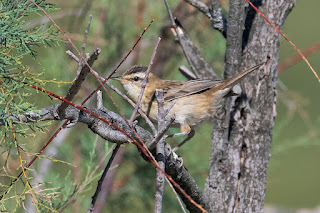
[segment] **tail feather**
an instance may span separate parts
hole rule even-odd
[[[231,88],[236,84],[244,77],[260,67],[261,66],[265,64],[265,61],[264,63],[257,65],[249,69],[239,73],[228,79],[224,81],[219,85],[218,85],[216,89],[219,90],[221,90],[225,88]]]

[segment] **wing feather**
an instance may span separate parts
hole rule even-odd
[[[167,101],[171,101],[176,99],[194,94],[203,92],[211,88],[220,83],[221,83],[221,80],[191,80],[189,81],[184,82],[178,81],[170,81],[170,85],[171,89],[170,90],[167,86],[166,88],[162,88],[164,91],[164,100]]]

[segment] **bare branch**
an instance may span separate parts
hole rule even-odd
[[[199,50],[197,48],[193,43],[190,38],[187,34],[178,20],[173,18],[173,16],[168,3],[167,0],[164,0],[171,21],[173,26],[175,35],[179,42],[185,55],[188,62],[192,70],[199,79],[216,79],[218,78],[216,74],[215,74],[210,66],[201,55]]]
[[[223,14],[222,15],[222,10],[218,1],[219,0],[212,0],[211,3],[211,9],[205,4],[202,2],[198,0],[186,0],[184,1],[196,8],[209,18],[211,22],[212,27],[222,33],[223,36],[226,37],[227,31],[227,20]]]
[[[201,190],[197,185],[195,181],[192,176],[188,173],[187,169],[183,166],[175,154],[172,153],[171,148],[167,143],[166,145],[166,159],[165,172],[171,176],[185,191],[194,201],[202,206],[206,209],[206,205],[204,199],[204,197]],[[192,203],[191,204],[190,200],[183,196],[183,195],[180,191],[176,189],[177,194],[178,193],[185,204],[187,208],[190,212],[202,212],[201,210]],[[175,162],[174,165],[170,163]]]
[[[162,207],[163,193],[165,176],[158,170],[157,169],[156,176],[156,183],[155,202],[154,213],[161,213],[162,211]],[[160,131],[165,128],[165,119],[164,100],[163,91],[162,89],[160,90],[156,90],[156,95],[158,106],[158,114],[157,118],[158,124],[158,132],[162,132]],[[159,141],[156,146],[156,159],[160,168],[164,171],[165,169],[165,144],[163,136]]]
[[[188,68],[183,65],[179,67],[179,71],[189,80],[195,80],[197,78],[194,73],[189,70]]]
[[[209,17],[209,18],[214,29],[216,29],[221,32],[224,37],[228,36],[227,35],[227,20],[225,16],[223,15],[222,10],[221,8],[218,0],[211,0],[211,6],[212,6],[210,10],[211,17]]]
[[[99,80],[103,82],[110,88],[123,98],[125,100],[133,107],[137,106],[136,105],[131,99],[124,94],[118,89],[111,84],[111,83],[107,81],[105,82],[105,80],[106,79],[101,76],[96,71],[92,70],[92,73],[96,76],[98,76]],[[150,120],[143,112],[141,109],[138,109],[139,114],[144,118],[146,122],[152,130],[154,134],[155,133],[157,132],[157,131],[154,126],[152,122]],[[68,50],[68,51],[65,52],[76,61],[79,61],[79,58],[72,53],[72,52]]]
[[[79,62],[79,58],[69,50],[67,50],[66,53],[72,58],[76,61]]]
[[[57,118],[54,113],[59,105],[48,106],[50,107],[43,108],[37,111],[32,111],[25,114],[11,114],[10,117],[14,123],[22,123],[42,121],[53,120],[60,120],[69,119],[71,123],[75,124],[80,123],[87,124],[90,129],[104,139],[114,143],[126,143],[130,140],[127,137],[113,127],[103,121],[77,109],[72,106],[68,106],[65,111],[64,117]],[[109,111],[105,108],[100,109],[94,108],[86,108],[91,112],[99,116],[108,120],[113,124],[120,127],[126,132],[134,138],[136,138],[136,136],[131,128],[121,116],[111,111]],[[134,126],[137,133],[143,140],[147,139],[151,141],[153,137],[149,132],[144,130],[138,126]],[[0,125],[4,125],[4,119],[0,119]],[[0,115],[0,118],[4,117],[6,115]]]
[[[120,144],[128,142],[128,138],[119,131],[99,119],[77,109],[69,105],[65,111],[65,117],[58,118],[62,120],[67,119],[75,123],[82,123],[87,124],[90,129],[104,139],[114,143]],[[166,148],[165,157],[166,173],[172,177],[182,188],[187,194],[191,196],[194,201],[202,205],[203,205],[202,193],[192,177],[186,169],[172,152],[170,147],[167,143]],[[17,115],[11,114],[10,116],[14,123],[20,122],[35,122],[41,120],[58,120],[54,115],[58,106],[58,104],[32,112],[30,112],[25,115]],[[136,135],[126,121],[119,115],[106,109],[86,108],[91,112],[103,118],[107,119],[115,125],[119,126],[124,131],[134,138],[137,139]],[[150,133],[136,124],[135,131],[150,150],[150,145],[154,137]],[[188,209],[197,209],[197,208],[177,190],[182,199],[187,203]],[[6,115],[0,115],[0,126],[4,124],[4,119],[1,119]]]
[[[92,16],[90,13],[88,24],[85,30],[85,33],[82,46],[81,53],[80,55],[84,56],[82,55],[84,55],[86,43],[88,35],[91,22],[92,18]],[[78,67],[78,71],[80,72],[82,65],[82,60],[80,60],[79,63]],[[77,73],[78,75],[78,72]]]
[[[151,150],[155,148],[155,146],[160,140],[164,135],[167,130],[168,130],[170,126],[173,122],[175,119],[174,115],[173,117],[172,117],[167,121],[165,121],[165,123],[162,129],[161,127],[161,130],[159,130],[152,141],[149,145],[149,147]]]
[[[103,104],[102,93],[99,89],[97,92],[97,107],[98,109],[102,109],[103,108]]]
[[[210,10],[208,6],[204,3],[199,0],[185,0],[185,2],[186,2],[194,7],[200,11],[204,14],[209,18],[211,17]]]
[[[97,187],[95,193],[92,197],[92,200],[89,208],[87,212],[88,213],[92,212],[94,210],[94,206],[97,200],[99,194],[102,188],[102,184],[104,180],[104,179],[108,172],[110,168],[114,158],[116,155],[116,154],[120,147],[120,144],[117,144],[113,151],[113,152],[102,174],[100,179],[99,179]]]
[[[78,92],[80,89],[83,82],[86,78],[90,70],[90,68],[81,60],[80,59],[78,66],[77,74],[73,83],[68,90],[65,97],[64,98],[69,101],[73,101],[72,100]],[[92,18],[92,15],[90,15],[87,27],[85,31],[82,48],[81,54],[82,56],[84,52],[90,26]],[[98,47],[92,55],[91,53],[91,55],[87,61],[88,65],[91,67],[93,64],[95,60],[97,60],[99,54],[100,54],[101,51]],[[56,116],[62,116],[62,113],[63,115],[65,109],[67,108],[68,104],[64,102],[63,101],[57,109]]]
[[[70,101],[73,99],[80,89],[82,84],[90,70],[88,66],[86,65],[84,65],[81,70],[79,74],[79,75],[76,76],[76,79],[75,79],[67,92],[67,94],[65,97],[65,99]],[[100,54],[101,51],[98,47],[91,55],[88,61],[87,62],[89,66],[92,66],[95,60],[97,60],[99,54]],[[64,110],[65,110],[68,105],[68,104],[64,102],[63,101],[57,109],[56,117],[63,117]]]

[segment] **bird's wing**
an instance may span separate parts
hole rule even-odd
[[[261,66],[267,63],[268,63],[269,59],[267,61],[253,67],[249,69],[239,73],[235,75],[230,78],[223,81],[219,80],[193,80],[185,82],[173,81],[167,81],[168,88],[162,88],[164,91],[164,97],[166,101],[170,101],[196,93],[200,93],[205,91],[211,88],[215,87],[215,90],[223,90],[226,88],[230,88],[236,84],[245,76],[249,74],[260,67]]]
[[[192,80],[184,82],[178,81],[170,81],[170,90],[169,87],[162,88],[164,91],[164,100],[166,101],[170,101],[183,97],[188,96],[192,94],[199,93],[203,92],[213,87],[221,82],[220,80]]]

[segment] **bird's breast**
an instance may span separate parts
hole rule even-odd
[[[168,119],[174,115],[175,119],[173,125],[177,127],[180,126],[176,124],[187,124],[192,127],[197,125],[208,119],[213,116],[221,105],[221,100],[218,100],[209,93],[202,93],[198,94],[194,94],[189,96],[179,98],[172,101],[165,101],[164,106],[167,109],[174,101],[175,103],[171,109],[165,119]],[[158,105],[156,100],[150,101],[150,99],[143,99],[142,101],[141,108],[148,116],[151,120],[156,121],[158,113]]]

